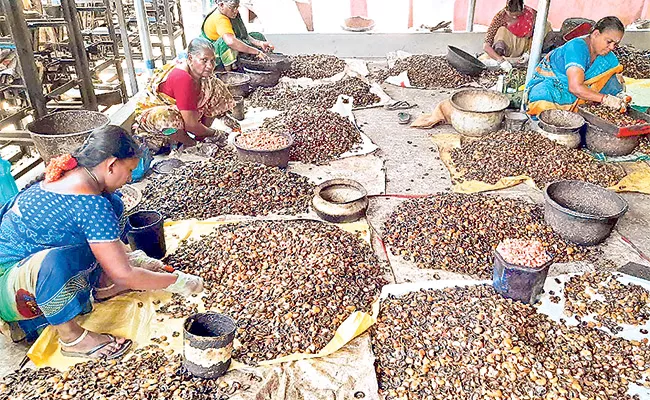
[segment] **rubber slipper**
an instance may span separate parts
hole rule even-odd
[[[409,123],[411,119],[411,115],[409,113],[401,112],[398,115],[398,119],[400,124],[407,124]]]
[[[399,101],[389,104],[388,104],[384,107],[388,110],[400,110],[409,109],[414,107],[417,105],[412,105],[406,101]]]
[[[132,340],[128,339],[115,351],[106,355],[93,357],[93,353],[94,354],[100,351],[109,345],[117,342],[117,339],[111,334],[104,333],[101,335],[107,336],[110,340],[107,342],[101,344],[86,352],[74,352],[61,349],[61,353],[63,356],[75,358],[102,359],[110,360],[119,358],[123,356],[131,347],[133,343]]]

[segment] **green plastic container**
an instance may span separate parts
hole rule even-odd
[[[11,164],[7,161],[3,159],[0,159],[0,205],[4,205],[8,201],[14,197],[18,193],[18,189],[15,181],[11,173]]]

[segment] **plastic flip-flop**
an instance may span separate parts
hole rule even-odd
[[[61,349],[61,353],[63,356],[76,358],[99,359],[103,359],[110,360],[119,358],[123,356],[131,347],[133,343],[132,340],[128,339],[122,344],[121,344],[117,350],[104,356],[92,356],[104,348],[109,345],[117,342],[117,339],[112,334],[103,333],[103,335],[109,338],[109,341],[101,344],[86,352],[77,352],[69,351]],[[59,340],[61,346],[66,344]]]
[[[417,105],[412,105],[406,101],[399,101],[389,104],[388,104],[384,107],[388,110],[400,110],[409,109],[414,107]]]

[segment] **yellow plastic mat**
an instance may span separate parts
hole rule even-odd
[[[625,77],[626,91],[633,99],[633,105],[636,105],[644,107],[650,107],[650,79],[636,79]]]
[[[646,194],[650,194],[650,167],[646,162],[629,163],[625,167],[628,174],[616,185],[608,189],[620,192],[637,192]],[[538,188],[531,176],[521,175],[519,176],[503,177],[496,184],[490,184],[485,182],[473,180],[466,180],[454,183],[451,189],[457,193],[477,193],[498,190],[516,186],[522,182],[534,188]],[[461,146],[461,136],[457,134],[441,134],[432,136],[432,140],[438,147],[440,158],[450,173],[452,180],[457,180],[462,177],[462,173],[456,170],[451,155],[452,150]]]
[[[156,313],[157,309],[171,298],[171,294],[163,291],[153,292],[134,292],[123,295],[102,303],[96,303],[93,310],[90,314],[77,318],[80,325],[94,332],[104,332],[133,340],[133,350],[155,343],[151,339],[163,339],[167,344],[160,346],[171,353],[182,353],[183,345],[182,336],[184,319],[171,319],[164,315]],[[375,323],[379,312],[378,301],[372,306],[372,313],[354,312],[338,328],[333,339],[317,354],[295,354],[259,363],[263,365],[270,365],[285,362],[326,356],[335,352],[364,332]],[[223,224],[238,223],[261,219],[236,217],[236,219],[215,219],[203,221],[189,220],[165,223],[165,235],[168,252],[173,253],[182,241],[188,239],[198,239]],[[65,357],[61,355],[56,333],[52,327],[48,327],[30,349],[27,355],[37,367],[52,367],[63,370],[87,359]],[[353,223],[337,225],[342,229],[351,232],[359,232],[364,240],[370,243],[370,229],[366,220]],[[188,299],[197,303],[199,312],[206,311],[199,296]],[[302,220],[294,217],[264,218],[264,220]],[[233,362],[230,369],[244,368],[244,364]],[[153,303],[160,301],[158,305]]]

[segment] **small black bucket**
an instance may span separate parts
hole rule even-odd
[[[498,251],[494,251],[493,287],[496,291],[505,297],[528,304],[532,304],[536,303],[542,291],[548,272],[550,266],[553,262],[553,257],[546,263],[538,268],[529,268],[509,263],[505,261]]]
[[[218,378],[225,374],[230,366],[236,327],[235,321],[226,315],[208,312],[195,314],[186,319],[184,325],[184,339],[183,360],[185,368],[193,375],[202,378],[211,379]]]
[[[130,228],[127,234],[128,242],[133,250],[142,250],[150,257],[161,259],[165,256],[166,250],[166,246],[164,234],[164,220],[162,214],[156,211],[140,211],[131,215],[128,220]]]

